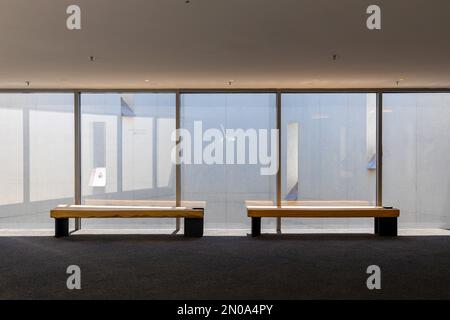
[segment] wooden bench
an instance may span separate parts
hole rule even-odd
[[[399,210],[394,208],[379,207],[373,206],[354,206],[344,205],[342,202],[338,205],[331,206],[332,202],[316,202],[313,204],[302,203],[302,201],[283,201],[281,206],[272,205],[271,201],[246,201],[247,216],[251,218],[252,237],[261,235],[261,218],[374,218],[374,228],[375,234],[382,236],[397,236],[397,220],[399,216]],[[318,203],[322,203],[319,207]]]
[[[159,218],[184,218],[184,235],[190,237],[199,237],[203,236],[204,215],[204,208],[191,207],[145,206],[141,206],[133,205],[129,206],[99,205],[61,205],[51,210],[50,216],[55,219],[55,237],[64,237],[69,235],[69,218]]]

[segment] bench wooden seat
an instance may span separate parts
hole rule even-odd
[[[352,200],[330,200],[326,201],[322,200],[281,200],[281,206],[330,206],[334,207],[334,206],[338,207],[359,206],[370,206],[370,203],[368,201]],[[275,202],[271,200],[246,200],[245,203],[246,206],[276,206]]]
[[[185,236],[199,237],[203,236],[204,208],[176,207],[150,206],[108,206],[78,205],[60,205],[50,211],[50,216],[55,219],[55,237],[63,237],[69,235],[69,226],[68,219],[71,218],[184,218],[184,232]]]
[[[259,236],[261,233],[261,218],[352,218],[375,218],[375,234],[382,236],[397,236],[397,221],[400,213],[399,209],[373,206],[349,206],[337,205],[333,206],[329,205],[291,205],[287,205],[283,201],[281,206],[276,206],[267,201],[246,201],[247,214],[252,220],[252,236]]]
[[[97,206],[139,206],[176,207],[176,200],[148,200],[110,199],[105,199],[85,198],[84,201],[84,205]],[[182,200],[179,205],[179,207],[196,208],[206,208],[206,201],[188,200]]]

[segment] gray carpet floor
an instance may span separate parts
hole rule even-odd
[[[0,237],[0,299],[393,299],[450,299],[450,236],[403,236],[396,238],[380,238],[372,235],[316,234],[300,235],[265,235],[257,239],[246,237],[205,237],[197,239],[187,239],[179,235],[73,235],[69,238],[57,239],[50,237]],[[382,274],[381,280],[382,290],[368,290],[366,286],[366,268],[373,264],[380,266]],[[81,290],[67,290],[66,285],[66,267],[73,264],[81,266]]]

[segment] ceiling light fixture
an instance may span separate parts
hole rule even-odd
[[[394,82],[397,83],[397,87],[400,83],[401,82],[405,80],[405,78],[401,78],[396,81]]]
[[[404,81],[404,78],[401,78],[397,80],[396,81],[397,86],[399,86],[400,82]]]

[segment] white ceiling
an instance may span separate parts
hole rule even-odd
[[[27,88],[25,81],[31,81],[30,88],[288,88],[356,88],[397,87],[396,80],[403,79],[398,87],[450,88],[450,0],[191,0],[190,5],[181,0],[0,0],[0,88]],[[82,10],[82,31],[70,31],[66,29],[66,7],[71,4],[79,4]],[[366,7],[372,3],[382,7],[382,31],[369,31],[366,27]],[[332,54],[338,54],[338,60],[333,63]],[[95,62],[89,62],[89,56],[96,56]],[[230,87],[228,80],[234,80]]]

